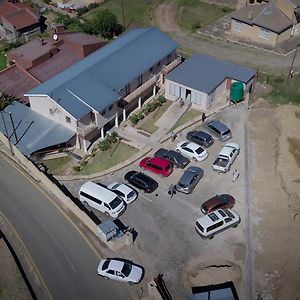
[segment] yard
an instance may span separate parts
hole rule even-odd
[[[0,53],[0,70],[2,70],[6,68],[6,64],[7,62],[6,57],[4,53]]]
[[[223,7],[213,4],[206,3],[199,0],[176,0],[179,8],[177,14],[177,18],[180,25],[184,28],[190,31],[194,32],[211,23],[232,11],[229,7]]]
[[[120,24],[124,25],[125,22],[125,28],[133,28],[151,25],[152,15],[151,17],[151,12],[153,8],[160,0],[149,0],[145,1],[137,0],[122,0],[124,1],[116,0],[109,0],[94,10],[90,13],[85,14],[84,16],[89,19],[95,13],[100,10],[104,9],[108,9],[112,11],[116,15],[118,20]],[[124,16],[124,20],[123,17],[122,4],[123,2]]]
[[[147,117],[147,118],[138,128],[143,130],[147,132],[152,134],[153,133],[159,128],[153,124],[160,118],[169,107],[172,103],[171,101],[167,101],[161,105],[159,108],[148,116]]]
[[[183,125],[189,121],[193,120],[195,118],[200,116],[201,114],[201,112],[197,110],[192,109],[187,111],[186,111],[182,116],[174,125],[169,131],[170,132]]]

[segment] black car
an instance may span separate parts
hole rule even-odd
[[[125,181],[126,181],[137,188],[142,190],[147,193],[151,193],[157,189],[158,185],[158,183],[153,179],[149,176],[141,172],[134,171],[130,171],[126,173],[124,177]]]
[[[186,138],[189,141],[193,142],[202,146],[206,148],[210,147],[214,142],[214,141],[213,137],[209,134],[203,131],[191,131],[187,133]]]
[[[159,157],[169,161],[170,162],[175,166],[179,168],[185,168],[190,162],[190,160],[179,153],[177,151],[164,149],[165,148],[160,148],[159,150],[155,152],[154,156],[157,157]]]

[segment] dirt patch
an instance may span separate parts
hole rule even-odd
[[[298,299],[300,295],[300,257],[299,252],[300,242],[298,238],[300,229],[300,202],[299,167],[295,162],[294,152],[298,151],[298,133],[300,129],[300,121],[296,116],[297,106],[288,105],[282,106],[271,106],[267,101],[258,101],[250,112],[248,121],[252,147],[252,178],[251,182],[252,190],[251,212],[252,230],[252,248],[254,252],[254,272],[253,276],[254,282],[255,299]]]
[[[289,150],[292,155],[293,155],[298,166],[299,168],[300,166],[300,140],[297,138],[287,138],[287,140],[289,144]]]

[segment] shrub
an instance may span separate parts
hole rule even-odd
[[[201,28],[201,26],[202,28],[201,23],[197,22],[195,23],[193,23],[191,27],[192,27],[192,30],[196,30]]]
[[[89,11],[89,8],[85,6],[84,6],[82,7],[81,7],[77,9],[76,10],[78,16],[80,16]]]
[[[106,140],[108,139],[104,139],[104,140],[99,142],[99,149],[102,151],[104,151],[108,150],[110,145],[108,141]]]
[[[166,98],[162,95],[160,95],[158,99],[159,103],[162,104],[166,102]]]
[[[136,114],[132,114],[129,119],[133,125],[136,125],[139,121],[139,116]]]
[[[90,3],[87,8],[89,9],[87,10],[91,10],[96,8],[99,7],[99,3],[95,2],[91,3]]]
[[[73,170],[77,172],[79,172],[81,169],[82,168],[78,165],[74,166],[73,165]]]
[[[224,7],[223,6],[222,11],[225,13],[229,12],[230,9],[228,7]]]

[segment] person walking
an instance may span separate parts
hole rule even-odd
[[[239,175],[238,169],[237,171],[236,168],[233,172],[233,177],[232,181],[234,182],[238,179]]]
[[[176,185],[175,187],[172,183],[169,188],[168,193],[171,197],[171,199],[176,192]]]
[[[204,122],[206,118],[206,115],[204,111],[202,114],[202,122]]]

